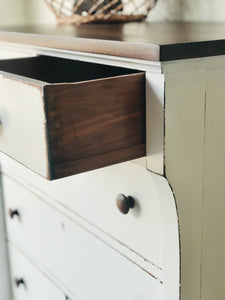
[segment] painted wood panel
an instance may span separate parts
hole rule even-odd
[[[225,104],[225,91],[224,87],[225,73],[224,69],[225,65],[224,57],[214,58],[209,59],[193,60],[165,64],[163,68],[166,75],[165,154],[166,175],[174,192],[177,204],[180,229],[181,251],[181,300],[186,299],[206,300],[213,299],[224,299],[225,295],[224,285],[225,243],[224,231],[225,225],[224,211],[225,195],[225,126],[224,122]]]
[[[13,290],[13,300],[41,300],[39,299],[48,300],[66,300],[66,296],[61,290],[57,288],[51,280],[45,274],[38,270],[37,266],[34,266],[27,257],[9,243],[8,247],[9,251],[10,262],[11,268],[11,283]],[[23,279],[24,283],[18,286],[16,285],[15,280],[20,280],[18,279]],[[78,300],[75,297],[74,300]]]
[[[46,202],[59,211],[84,227],[128,259],[159,278],[163,278],[163,294],[165,298],[178,299],[179,291],[179,243],[177,217],[174,199],[167,181],[162,177],[148,172],[141,164],[127,163],[78,175],[55,182],[49,182],[17,164],[11,160],[1,158],[3,172],[9,174],[3,176],[5,189],[6,213],[9,207],[15,208],[21,206],[26,211],[25,218],[29,217],[29,211],[35,209],[33,202],[39,204],[37,197]],[[136,208],[130,211],[128,215],[123,215],[116,209],[116,197],[119,191],[135,196]],[[24,219],[24,224],[13,223],[7,217],[10,232],[17,232],[16,239],[29,240],[33,238],[26,235],[30,232],[22,232],[24,226],[29,227],[29,222]],[[110,236],[100,230],[99,227],[110,234]],[[24,187],[16,185],[15,180]],[[15,194],[20,195],[14,199]],[[41,229],[38,225],[37,231]],[[14,179],[9,179],[8,175]],[[34,222],[38,224],[38,220]]]
[[[76,220],[76,215],[83,218],[115,239],[143,257],[151,264],[152,264],[163,270],[163,251],[161,207],[161,203],[164,199],[164,205],[172,199],[171,192],[168,185],[163,183],[160,178],[153,176],[147,171],[143,167],[129,163],[110,167],[103,169],[78,175],[55,182],[49,182],[36,175],[26,171],[24,168],[18,172],[20,177],[25,179],[22,181],[23,187],[9,178],[13,176],[18,182],[18,178],[14,176],[12,170],[8,176],[3,176],[4,193],[5,205],[7,217],[8,228],[15,236],[15,230],[20,230],[16,235],[29,244],[29,241],[33,236],[32,232],[26,230],[32,220],[29,216],[29,211],[35,211],[34,206],[36,204],[38,212],[39,203],[38,198],[48,202],[55,207],[58,207],[55,202],[60,203],[59,209],[62,210],[64,206],[68,211],[72,211]],[[116,198],[119,193],[133,196],[135,200],[135,207],[126,215],[121,214],[116,206]],[[11,222],[7,212],[9,208],[15,208],[20,206],[25,210],[28,220],[24,219],[25,225],[18,226],[17,221]],[[168,193],[167,198],[161,197],[161,193]],[[35,222],[38,232],[38,217]]]
[[[13,208],[17,202],[20,214],[20,218],[8,219],[7,223],[9,240],[16,245],[37,262],[39,266],[45,270],[49,276],[59,281],[66,291],[69,291],[69,295],[74,295],[81,299],[87,300],[88,299],[141,299],[146,300],[152,297],[157,300],[162,299],[163,285],[159,279],[146,272],[105,244],[74,221],[70,219],[41,200],[24,192],[23,198],[19,197],[11,202]],[[14,186],[14,191],[19,194],[19,187]]]
[[[10,281],[9,262],[8,255],[7,242],[6,235],[5,216],[4,209],[3,192],[2,181],[0,178],[0,267],[0,299],[11,300],[12,298]]]
[[[165,74],[166,85],[165,94],[165,173],[172,188],[174,193],[177,205],[180,232],[181,254],[181,300],[199,300],[201,297],[201,273],[202,237],[202,226],[203,178],[204,162],[203,155],[204,151],[205,101],[205,88],[206,70],[188,70],[170,72]]]
[[[45,132],[45,119],[42,95],[42,88],[41,83],[35,82],[30,83],[28,79],[26,84],[22,78],[13,79],[13,76],[6,76],[2,73],[0,76],[0,117],[1,121],[0,132],[0,147],[1,151],[30,168],[34,170],[39,174],[46,177],[48,176],[47,161],[47,148]]]
[[[206,102],[205,109],[205,131],[204,172],[203,176],[204,180],[203,193],[204,198],[203,205],[203,221],[202,244],[202,279],[201,296],[203,300],[220,299],[225,299],[225,117],[225,88],[224,84],[225,78],[225,72],[224,68],[208,69],[207,76]]]
[[[164,173],[164,104],[164,99],[165,83],[164,74],[155,74],[151,72],[146,72],[146,126],[147,130],[146,135],[146,153],[147,159],[146,163],[148,169],[156,173],[163,175]]]

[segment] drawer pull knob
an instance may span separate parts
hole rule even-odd
[[[24,278],[15,278],[15,283],[17,287],[22,286],[20,285],[25,285],[25,283],[23,279]]]
[[[131,196],[126,196],[122,194],[120,194],[117,196],[116,203],[118,208],[121,213],[126,214],[128,213],[131,208],[134,208],[135,202],[133,197]]]
[[[17,209],[13,210],[14,209],[9,209],[9,215],[12,220],[15,216],[19,217],[19,213]]]

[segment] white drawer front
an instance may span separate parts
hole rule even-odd
[[[45,129],[44,126],[45,122],[44,110],[42,97],[42,89],[29,83],[25,83],[21,80],[15,80],[14,78],[10,78],[0,74],[0,116],[1,120],[0,135],[0,151],[11,157],[37,172],[37,173],[47,177],[47,153]]]
[[[101,300],[105,299],[112,300],[132,300],[130,299],[147,300],[151,299],[160,300],[163,284],[152,276],[128,260],[77,224],[50,206],[8,179],[4,178],[5,187],[6,213],[8,215],[8,208],[17,209],[20,215],[18,219],[17,215],[12,219],[7,215],[7,227],[9,239],[16,243],[21,248],[30,256],[35,258],[49,273],[64,285],[65,289],[78,296],[79,299],[86,300]],[[13,195],[9,195],[9,189],[13,191]]]
[[[133,163],[128,162],[86,173],[63,179],[53,182],[49,182],[20,166],[16,165],[19,178],[24,177],[27,182],[24,182],[26,188],[34,187],[33,190],[52,204],[56,201],[75,213],[81,216],[130,248],[144,257],[158,267],[163,268],[162,239],[162,227],[161,202],[169,201],[173,201],[172,194],[168,185],[160,185],[156,176],[147,171],[142,167]],[[23,199],[23,189],[17,190],[17,186],[14,187],[12,181],[3,176],[3,183],[5,187],[5,198],[6,202],[12,203],[15,207],[19,204],[24,205],[25,209],[34,207],[30,203],[29,195]],[[126,195],[132,195],[135,199],[135,206],[126,216],[120,213],[116,206],[116,198],[119,193]],[[165,192],[161,195],[162,190]],[[21,194],[22,196],[14,197]],[[164,199],[165,195],[168,198]]]
[[[30,261],[15,248],[9,244],[9,254],[11,269],[11,280],[13,292],[13,300],[65,300],[66,296],[43,274],[37,269],[35,267]],[[19,284],[18,280],[23,280],[24,284],[22,283]],[[17,279],[17,284],[15,283]]]

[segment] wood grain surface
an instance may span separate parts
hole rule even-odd
[[[66,26],[49,26],[49,25],[6,28],[1,28],[0,35],[0,41],[32,45],[32,46],[53,48],[116,56],[156,61],[163,61],[208,56],[221,55],[225,55],[225,28],[224,23],[171,22],[151,23],[140,22],[142,23],[112,24],[87,24],[79,26],[68,25]]]
[[[66,176],[140,157],[145,156],[145,77],[144,73],[120,76],[72,84],[48,85],[44,89],[48,122],[49,150],[51,159],[50,164],[52,168],[51,173],[52,179]]]

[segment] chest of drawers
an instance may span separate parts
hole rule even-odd
[[[44,28],[11,29],[0,32],[0,112],[1,128],[0,135],[1,187],[1,203],[0,298],[6,300],[44,299],[117,300],[207,300],[224,298],[224,265],[225,241],[224,236],[225,170],[224,113],[225,43],[222,38],[225,34],[219,24],[208,31],[208,40],[203,42],[207,24],[143,24],[110,25],[97,25],[51,29]],[[134,36],[134,31],[141,33]]]

